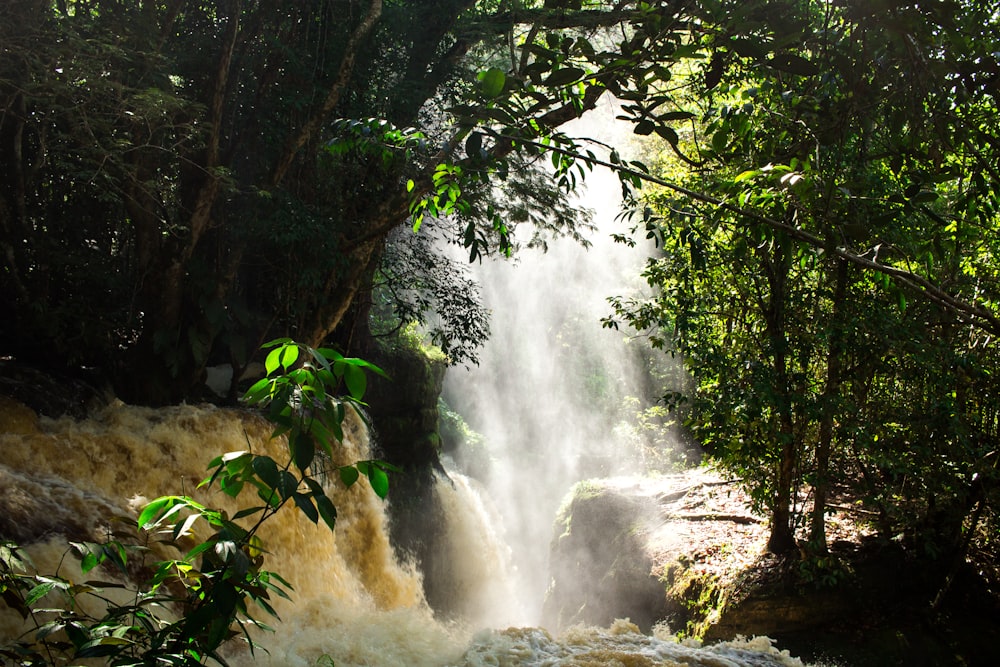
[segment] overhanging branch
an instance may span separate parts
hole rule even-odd
[[[860,267],[886,275],[931,301],[957,314],[963,321],[989,333],[1000,336],[1000,318],[982,306],[959,298],[940,288],[924,277],[907,270],[874,261],[842,247],[831,244],[821,237],[789,224],[773,219],[758,212],[676,184],[631,167],[596,158],[581,155],[571,150],[513,137],[507,139],[534,145],[539,148],[576,158],[589,164],[605,167],[617,172],[624,173],[668,189],[691,199],[727,210],[783,232],[791,238],[821,249]]]

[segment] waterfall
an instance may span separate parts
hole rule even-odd
[[[0,417],[7,431],[0,435],[0,509],[2,536],[31,542],[26,549],[40,573],[56,573],[75,581],[85,580],[73,558],[64,558],[68,540],[102,540],[111,532],[110,518],[125,515],[134,524],[137,506],[159,495],[183,493],[233,514],[241,507],[225,494],[196,489],[212,456],[230,451],[252,450],[279,458],[282,442],[269,440],[270,425],[249,413],[206,406],[183,405],[159,410],[115,404],[86,420],[38,418],[25,407],[7,400],[0,403]],[[331,497],[338,509],[336,533],[287,506],[265,525],[260,537],[269,553],[268,567],[293,584],[292,603],[275,598],[274,605],[281,619],[281,632],[257,638],[270,652],[258,656],[257,664],[314,665],[321,655],[337,656],[336,664],[441,665],[442,659],[461,655],[459,639],[436,622],[423,600],[420,573],[397,558],[389,541],[384,503],[363,483],[347,489],[335,484]],[[349,410],[338,465],[369,458],[367,432],[362,421]],[[19,618],[11,610],[1,609],[0,636],[11,638],[24,629]]]
[[[420,573],[398,557],[389,541],[384,503],[363,483],[333,493],[339,514],[334,534],[287,507],[260,534],[269,553],[268,567],[293,583],[292,601],[275,605],[281,619],[274,633],[256,637],[265,650],[254,657],[238,646],[226,656],[233,665],[317,665],[327,656],[339,667],[472,667],[478,665],[607,665],[612,658],[626,664],[753,665],[801,665],[762,641],[697,649],[643,634],[624,621],[607,630],[577,628],[560,638],[534,628],[485,631],[472,636],[459,625],[439,622],[423,600]],[[147,498],[184,492],[233,514],[239,504],[221,493],[197,490],[208,459],[221,452],[246,450],[277,455],[282,443],[268,439],[270,426],[249,412],[205,406],[183,406],[153,409],[114,404],[86,419],[40,417],[22,404],[0,397],[0,538],[18,537],[39,571],[81,581],[95,575],[82,575],[77,560],[66,556],[68,540],[106,539],[115,515],[134,523],[137,509]],[[464,582],[470,616],[487,618],[494,607],[508,607],[512,594],[504,584],[505,548],[494,530],[489,509],[471,481],[458,475],[439,479],[438,494],[446,510],[452,562],[463,564],[453,574]],[[345,424],[345,440],[338,463],[368,458],[367,431],[360,419],[351,414]],[[13,611],[0,608],[0,644],[29,629]],[[110,571],[98,575],[105,580],[114,575]]]
[[[592,212],[588,249],[569,237],[550,240],[547,251],[528,249],[519,252],[514,262],[493,259],[473,268],[491,316],[492,335],[482,351],[478,368],[450,368],[445,381],[445,400],[485,439],[493,464],[485,482],[503,517],[514,554],[515,584],[525,614],[521,623],[537,624],[548,579],[547,563],[553,521],[560,502],[575,482],[586,478],[643,473],[639,459],[617,432],[628,417],[620,413],[626,397],[660,391],[646,386],[642,341],[629,342],[624,332],[602,328],[601,318],[611,313],[607,297],[637,293],[639,269],[653,248],[648,242],[632,248],[612,240],[611,233],[627,233],[628,224],[616,220],[621,208],[621,186],[616,175],[600,168],[588,175],[578,205]],[[568,133],[582,137],[598,137],[622,148],[629,144],[614,121],[615,109],[611,105],[569,128]],[[636,396],[648,406],[656,396]]]

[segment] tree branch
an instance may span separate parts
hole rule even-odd
[[[747,208],[738,206],[712,196],[689,189],[639,170],[600,159],[580,155],[570,150],[519,138],[507,137],[508,139],[532,144],[542,149],[570,156],[594,165],[603,166],[619,173],[624,173],[661,186],[694,200],[709,204],[740,215],[786,233],[789,237],[825,251],[856,265],[888,276],[939,305],[957,314],[963,321],[989,333],[1000,336],[1000,318],[982,306],[955,297],[923,277],[910,271],[877,262],[850,251],[843,247],[833,245],[820,237],[790,224],[779,221]]]
[[[219,191],[219,179],[215,169],[219,164],[219,153],[222,119],[233,54],[239,32],[242,0],[232,0],[229,4],[230,16],[213,86],[210,110],[210,132],[205,152],[205,161],[204,168],[208,173],[195,201],[190,219],[190,236],[184,254],[185,261],[190,257],[207,227],[211,217],[211,211]]]
[[[459,34],[470,37],[503,35],[516,25],[532,25],[534,31],[540,28],[549,29],[594,28],[613,26],[628,20],[641,18],[642,14],[634,10],[625,10],[620,7],[610,11],[597,9],[572,11],[542,8],[501,12],[480,20],[462,22],[459,27]]]
[[[432,191],[434,187],[432,175],[434,167],[448,160],[472,128],[464,128],[454,134],[438,153],[429,160],[430,168],[418,178],[413,179],[414,186],[411,192],[404,192],[401,188],[398,195],[379,204],[374,224],[367,225],[364,232],[358,236],[345,241],[344,248],[348,251],[375,238],[384,236],[410,216],[410,203]],[[567,103],[562,106],[552,110],[535,119],[539,126],[546,128],[555,128],[578,117],[582,112],[573,103]],[[541,144],[497,134],[498,140],[490,151],[489,159],[496,160],[509,155],[521,143]],[[582,104],[582,111],[593,109],[601,95],[606,91],[602,86],[590,86],[585,92]],[[458,161],[459,166],[467,161]]]
[[[371,32],[381,15],[382,7],[382,0],[372,0],[368,12],[348,39],[338,72],[322,106],[289,141],[272,174],[271,183],[273,187],[280,184],[291,165],[297,153],[314,135],[340,101],[342,95],[353,73],[358,50],[361,44]]]

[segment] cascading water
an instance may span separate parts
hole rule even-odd
[[[240,506],[226,495],[196,489],[212,454],[249,449],[279,457],[280,442],[268,440],[270,425],[245,413],[208,407],[182,406],[157,410],[115,404],[87,420],[39,418],[19,404],[3,400],[0,413],[6,432],[0,435],[0,511],[4,536],[32,541],[27,550],[40,573],[56,573],[80,582],[82,574],[71,558],[64,559],[68,539],[98,540],[107,537],[111,516],[135,516],[135,509],[147,498],[183,492],[233,515]],[[271,653],[257,656],[259,664],[312,665],[322,655],[338,656],[337,664],[384,664],[441,665],[443,657],[461,655],[458,641],[434,621],[423,600],[420,574],[397,559],[389,542],[384,504],[370,489],[360,484],[347,489],[335,484],[331,495],[338,509],[337,534],[309,522],[297,511],[282,511],[265,526],[261,536],[271,554],[267,565],[294,585],[293,604],[276,598],[274,606],[283,620],[281,633],[260,638]],[[339,464],[369,458],[367,433],[361,420],[349,412]],[[0,637],[17,636],[21,619],[5,609],[0,622]]]
[[[448,370],[444,393],[446,401],[483,435],[493,461],[485,484],[503,517],[516,568],[515,584],[525,624],[538,623],[548,579],[547,561],[553,521],[560,503],[575,482],[589,477],[642,473],[637,457],[614,434],[616,422],[625,417],[617,411],[627,396],[658,391],[644,386],[645,359],[639,355],[642,343],[629,344],[623,333],[601,328],[601,318],[609,313],[608,296],[636,293],[639,269],[651,248],[640,243],[635,249],[613,241],[610,234],[627,232],[627,224],[615,220],[621,209],[621,186],[616,176],[600,168],[589,175],[579,205],[593,211],[589,250],[569,237],[551,240],[547,251],[527,249],[519,253],[516,262],[488,261],[474,268],[486,306],[490,309],[492,334],[481,353],[478,368]],[[568,130],[579,137],[598,136],[622,147],[628,138],[616,135],[613,109],[605,109]],[[647,406],[656,396],[641,396]]]
[[[639,634],[634,626],[623,622],[608,630],[576,629],[559,639],[535,628],[480,633],[471,639],[454,626],[438,623],[422,598],[419,572],[399,561],[389,542],[384,504],[362,484],[333,493],[339,512],[336,533],[312,524],[293,509],[279,513],[261,535],[271,553],[269,566],[294,584],[293,601],[275,605],[282,619],[275,634],[257,638],[267,650],[253,657],[238,647],[227,656],[232,664],[315,665],[326,655],[340,667],[527,665],[598,665],[615,664],[670,665],[799,665],[767,644],[719,646],[699,650]],[[18,402],[0,398],[0,519],[3,538],[16,537],[25,544],[38,570],[80,581],[85,580],[75,559],[65,557],[68,539],[103,539],[110,516],[135,516],[135,507],[145,498],[185,491],[232,514],[238,506],[221,492],[207,496],[196,488],[209,454],[250,449],[262,453],[283,445],[267,439],[269,428],[260,419],[239,411],[189,405],[156,410],[116,404],[84,420],[40,418]],[[456,485],[442,479],[442,503],[448,512],[453,548],[464,549],[469,585],[490,578],[492,566],[490,522],[476,521],[475,495],[460,477]],[[349,417],[342,461],[367,458],[367,434],[360,419]],[[11,610],[0,610],[0,644],[28,629]],[[483,597],[508,595],[502,588],[471,586],[470,597],[482,607]]]

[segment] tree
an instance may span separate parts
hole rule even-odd
[[[124,398],[153,404],[180,399],[196,385],[208,360],[244,366],[260,341],[287,333],[314,345],[344,330],[355,298],[369,288],[389,235],[403,224],[444,217],[474,259],[491,247],[509,253],[523,204],[552,202],[538,178],[521,178],[550,156],[559,190],[570,191],[593,163],[594,154],[557,132],[561,124],[587,111],[606,90],[631,103],[626,113],[639,132],[669,135],[684,116],[655,114],[672,63],[693,54],[715,30],[733,30],[742,15],[728,19],[726,3],[650,5],[644,2],[510,5],[453,0],[390,3],[329,0],[317,3],[172,0],[161,4],[83,0],[49,3],[22,0],[4,5],[0,71],[0,158],[5,176],[0,191],[0,246],[4,253],[3,307],[11,316],[0,334],[5,352],[30,360],[101,367]],[[534,216],[564,229],[576,219],[550,205]],[[795,45],[770,44],[768,53],[784,54]],[[612,155],[617,166],[643,170]]]
[[[949,550],[964,548],[956,535],[975,533],[982,503],[969,500],[974,479],[997,478],[981,464],[992,459],[991,426],[950,398],[955,365],[982,368],[985,341],[997,334],[991,245],[996,237],[996,174],[989,164],[997,130],[983,119],[997,107],[994,93],[983,84],[994,79],[997,58],[983,53],[983,25],[995,24],[996,16],[980,2],[961,3],[962,12],[894,3],[877,9],[852,3],[842,6],[794,2],[767,18],[754,5],[719,7],[721,19],[703,37],[705,57],[693,87],[704,95],[694,101],[674,92],[659,103],[675,105],[655,115],[645,102],[632,110],[649,118],[644,131],[657,132],[693,173],[683,187],[659,179],[671,194],[652,201],[663,220],[667,256],[650,264],[646,278],[664,291],[654,303],[618,303],[621,315],[640,328],[662,327],[655,342],[673,341],[685,355],[699,385],[694,396],[694,422],[725,462],[745,473],[772,517],[771,549],[783,552],[794,546],[794,489],[807,480],[815,496],[809,548],[825,554],[824,515],[826,498],[835,481],[864,480],[857,487],[878,495],[883,515]],[[880,427],[855,418],[872,406],[871,382],[891,374],[893,390],[875,400],[880,407],[893,406],[897,447],[887,456]],[[878,478],[904,462],[909,474],[934,483],[901,494],[896,474]],[[659,121],[679,117],[691,118],[691,133],[683,137]],[[788,39],[801,45],[795,54],[774,51]],[[897,362],[914,355],[903,367],[921,372],[904,380]],[[933,529],[922,517],[937,516]],[[983,400],[993,392],[979,385]]]

